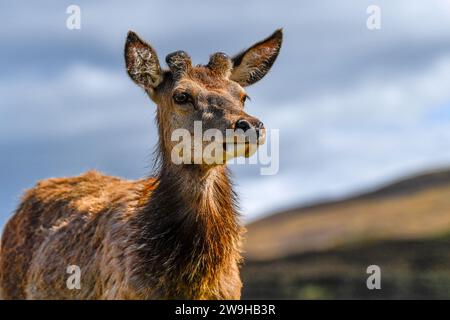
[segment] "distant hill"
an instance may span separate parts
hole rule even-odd
[[[289,256],[284,258],[262,261],[246,261],[242,271],[244,299],[450,299],[450,234],[425,239],[409,240],[388,240],[369,243],[352,244],[318,252],[312,252]],[[366,272],[367,266],[377,264],[381,269],[381,290],[368,290],[366,286],[367,276]]]
[[[248,257],[256,260],[272,258],[314,250],[326,249],[341,244],[362,240],[416,238],[450,230],[450,170],[419,175],[396,182],[374,191],[339,201],[327,202],[278,213],[257,221],[247,226],[246,252]]]
[[[450,170],[443,170],[418,175],[395,182],[373,191],[342,200],[322,203],[279,213],[249,224],[245,247],[246,263],[243,269],[244,297],[249,298],[428,298],[450,298]],[[385,288],[378,293],[368,290],[365,285],[366,274],[365,270],[370,263],[380,265],[384,271]]]

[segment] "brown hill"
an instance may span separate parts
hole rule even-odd
[[[450,299],[450,171],[440,171],[420,175],[396,182],[379,189],[347,199],[295,209],[273,215],[248,225],[246,252],[247,259],[242,271],[244,283],[243,298],[296,299],[414,299]],[[367,276],[366,269],[371,264],[379,265],[382,275],[381,290],[368,290],[366,283]]]
[[[445,170],[420,175],[393,183],[377,190],[347,199],[319,204],[291,210],[273,215],[253,223],[248,226],[246,246],[246,256],[253,260],[261,260],[277,258],[310,251],[329,249],[343,244],[364,241],[371,241],[387,239],[415,239],[429,236],[450,230],[450,170]]]

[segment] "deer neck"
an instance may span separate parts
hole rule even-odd
[[[211,167],[207,169],[202,168],[198,165],[183,165],[165,164],[161,168],[158,178],[158,184],[154,191],[150,202],[158,203],[158,208],[164,208],[168,207],[164,203],[169,204],[170,211],[174,211],[170,216],[176,215],[176,217],[193,218],[197,221],[222,223],[236,221],[237,216],[234,204],[234,195],[229,177],[227,168],[224,166]],[[158,202],[164,200],[163,204]]]
[[[236,264],[240,258],[239,250],[241,231],[235,206],[235,200],[226,166],[218,166],[205,169],[197,165],[175,165],[164,160],[158,176],[157,185],[151,194],[143,210],[141,229],[142,233],[140,238],[145,261],[150,261],[146,268],[148,273],[155,275],[159,283],[164,282],[164,290],[170,298],[182,297],[197,298],[201,297],[202,288],[213,288],[220,285],[217,282],[220,277],[221,270],[229,268],[231,264]]]

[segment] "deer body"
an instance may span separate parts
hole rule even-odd
[[[94,171],[72,178],[55,178],[42,181],[26,192],[16,212],[7,224],[3,232],[0,253],[0,296],[6,299],[239,299],[242,285],[239,275],[240,253],[243,229],[240,225],[234,195],[226,166],[222,164],[174,164],[171,160],[172,143],[170,137],[172,130],[182,127],[192,132],[192,122],[199,119],[209,128],[223,129],[244,124],[249,127],[262,128],[259,120],[246,114],[242,109],[243,87],[260,79],[269,69],[278,54],[281,43],[281,32],[277,31],[270,37],[237,56],[232,60],[222,54],[212,55],[209,65],[192,67],[189,57],[183,52],[177,52],[166,57],[170,70],[161,70],[155,51],[133,33],[129,33],[125,50],[128,74],[158,104],[157,115],[159,134],[159,169],[156,177],[133,181],[106,176]],[[79,288],[69,288],[67,281],[71,275],[67,268],[74,265],[80,268]],[[243,154],[232,154],[248,156],[248,150]]]

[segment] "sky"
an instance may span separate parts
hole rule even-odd
[[[156,108],[142,90],[132,83],[124,70],[123,48],[127,30],[134,30],[157,50],[162,64],[166,55],[176,50],[187,50],[195,63],[206,63],[210,54],[221,51],[232,55],[271,34],[276,28],[284,27],[284,40],[280,55],[270,73],[261,81],[246,90],[252,99],[246,106],[247,112],[260,118],[268,129],[279,129],[279,172],[275,175],[260,175],[260,165],[231,166],[239,197],[244,221],[251,221],[273,212],[323,199],[337,198],[372,189],[405,175],[450,165],[450,2],[437,0],[359,1],[204,1],[66,1],[50,2],[1,1],[0,7],[0,229],[12,213],[25,189],[33,186],[38,180],[50,177],[77,175],[90,169],[130,179],[148,176],[152,171],[152,153],[157,137],[154,115]],[[66,27],[67,7],[73,3],[81,8],[81,30],[70,30]],[[374,3],[381,9],[381,29],[369,30],[366,24],[369,14],[365,11]]]

